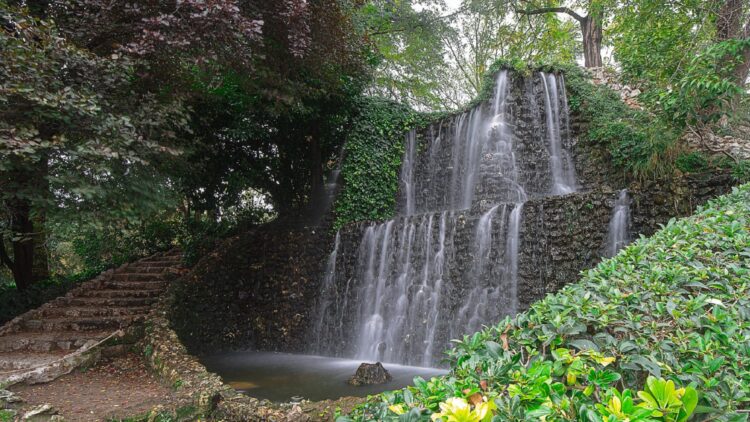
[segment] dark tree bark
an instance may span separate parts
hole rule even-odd
[[[0,174],[0,189],[4,189],[6,194],[2,199],[7,211],[8,218],[7,233],[0,235],[0,262],[10,269],[13,275],[18,290],[24,290],[31,286],[36,280],[36,276],[46,278],[48,270],[45,256],[43,264],[46,269],[35,268],[35,255],[40,254],[36,247],[39,234],[43,233],[43,228],[39,227],[42,222],[37,220],[35,228],[35,220],[46,216],[44,211],[50,194],[49,188],[47,156],[43,156],[35,161],[10,158],[8,172]],[[10,245],[12,254],[8,252],[6,245]]]
[[[716,23],[716,37],[718,42],[735,39],[745,39],[750,38],[750,13],[743,9],[750,6],[746,5],[747,0],[726,0],[722,4],[717,16]],[[741,61],[737,63],[733,72],[734,76],[734,82],[741,86],[745,85],[750,69],[750,47],[746,47],[743,52]]]
[[[323,168],[321,147],[318,135],[314,134],[308,137],[310,145],[310,164],[311,186],[311,197],[313,200],[321,195],[323,191]]]
[[[27,201],[18,200],[13,209],[13,219],[12,230],[14,238],[12,239],[13,255],[13,266],[12,271],[16,285],[19,290],[25,290],[33,284],[34,248],[34,232],[33,223],[31,219],[31,208]]]
[[[33,282],[44,280],[49,278],[50,274],[49,269],[49,259],[47,245],[46,218],[47,214],[47,208],[51,202],[51,194],[49,180],[49,162],[46,153],[40,161],[38,176],[34,178],[34,182],[38,184],[40,195],[44,197],[40,204],[32,209],[32,213],[31,217],[33,232],[32,238],[34,245],[34,250],[32,274],[32,278]]]
[[[10,257],[6,249],[4,238],[0,238],[0,261],[11,270],[16,286],[20,290],[26,290],[33,282],[34,245],[33,232],[33,224],[30,217],[30,206],[27,201],[16,200],[10,205],[11,221],[10,229],[11,235],[10,243],[13,253],[13,258]]]
[[[603,62],[601,54],[603,34],[602,31],[601,16],[598,14],[590,14],[587,16],[582,16],[571,9],[567,7],[547,7],[537,9],[520,11],[521,14],[528,15],[536,15],[550,13],[561,13],[569,15],[577,21],[581,27],[585,67],[589,68],[596,67],[601,67]]]
[[[33,282],[44,280],[49,278],[50,274],[49,267],[49,252],[47,248],[46,218],[46,214],[44,209],[35,210],[32,220],[33,235],[32,236],[34,245],[32,273],[32,278]]]

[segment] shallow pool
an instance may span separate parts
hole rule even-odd
[[[224,381],[236,389],[253,397],[277,401],[286,401],[304,399],[315,400],[334,399],[346,396],[364,396],[388,390],[398,389],[410,384],[415,376],[426,378],[447,373],[444,369],[415,367],[384,363],[384,367],[389,371],[393,378],[390,382],[378,385],[354,387],[345,382],[355,373],[362,361],[316,356],[266,352],[230,352],[201,357],[201,362],[211,371],[220,375]]]

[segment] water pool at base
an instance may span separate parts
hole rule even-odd
[[[216,373],[228,384],[234,388],[253,397],[281,402],[302,398],[315,401],[350,396],[362,397],[384,391],[402,388],[411,384],[414,377],[420,376],[426,379],[438,375],[447,374],[446,370],[433,368],[416,367],[382,363],[393,377],[392,381],[384,384],[358,387],[347,384],[347,380],[354,374],[362,361],[316,356],[266,352],[228,352],[202,357],[201,361],[209,371]]]

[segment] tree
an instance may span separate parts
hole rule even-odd
[[[720,2],[720,6],[716,18],[716,41],[721,42],[735,40],[746,40],[750,39],[750,5],[744,0],[725,0]],[[735,64],[734,73],[734,82],[740,86],[744,86],[747,80],[750,69],[750,44],[742,47]],[[735,61],[733,57],[726,58]]]
[[[0,209],[3,218],[0,224],[0,261],[11,270],[18,288],[25,289],[33,283],[35,239],[39,234],[34,231],[34,221],[63,202],[82,203],[103,193],[109,181],[129,172],[146,163],[152,155],[170,151],[165,143],[178,125],[171,123],[181,121],[179,108],[154,102],[152,96],[134,95],[131,86],[133,66],[128,60],[103,59],[82,50],[63,39],[50,22],[31,17],[25,11],[0,2],[2,28],[0,36]],[[130,191],[130,199],[136,202],[143,199],[137,188]]]
[[[574,62],[576,46],[573,25],[569,22],[561,21],[555,14],[548,14],[521,19],[514,19],[513,9],[503,2],[488,0],[474,0],[465,2],[453,23],[451,32],[445,35],[444,42],[449,53],[448,62],[453,71],[448,76],[457,81],[455,90],[461,92],[457,106],[461,105],[478,94],[490,65],[501,58],[510,59],[519,59],[525,62],[546,62],[569,63]]]
[[[601,54],[603,35],[603,28],[605,16],[604,9],[604,2],[595,0],[588,0],[581,5],[588,11],[586,15],[579,14],[570,7],[564,6],[548,6],[540,7],[535,4],[524,1],[519,2],[519,13],[528,16],[551,13],[557,13],[566,14],[578,22],[581,30],[583,49],[584,62],[586,67],[601,67],[603,63]]]
[[[192,209],[218,215],[218,210],[235,205],[243,189],[252,188],[275,195],[274,202],[282,212],[299,206],[299,199],[307,199],[322,186],[323,168],[329,154],[327,137],[333,136],[321,128],[323,122],[347,110],[347,99],[360,93],[369,74],[366,61],[366,42],[350,21],[352,4],[335,0],[238,1],[234,0],[153,2],[146,0],[130,3],[101,0],[59,0],[49,7],[63,31],[77,44],[102,56],[127,55],[137,64],[138,89],[183,99],[189,114],[188,130],[178,133],[179,146],[186,151],[178,163],[163,163],[162,170],[183,169],[171,173]],[[276,177],[269,190],[266,179],[282,165],[282,156],[296,163],[287,169],[294,177]],[[281,193],[290,190],[302,190],[291,195]],[[286,142],[299,144],[286,149]],[[285,139],[292,132],[296,139]],[[300,117],[289,125],[292,116]],[[283,146],[275,141],[285,138]],[[298,132],[297,125],[306,129]]]

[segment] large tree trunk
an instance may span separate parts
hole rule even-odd
[[[584,53],[584,57],[585,67],[602,67],[602,62],[601,51],[603,35],[602,30],[602,21],[603,17],[601,11],[590,11],[588,16],[583,16],[568,7],[545,7],[532,10],[523,10],[518,12],[525,15],[536,15],[548,13],[563,13],[570,16],[579,22],[581,28]]]
[[[320,142],[316,133],[308,137],[310,145],[310,161],[311,183],[311,200],[316,200],[322,195],[323,189],[323,171],[322,154]]]
[[[34,256],[34,232],[33,223],[31,219],[31,208],[27,201],[19,200],[13,205],[12,215],[13,221],[11,226],[13,238],[11,242],[13,251],[13,261],[12,272],[16,285],[19,290],[24,290],[31,286],[34,280],[33,276]]]
[[[735,39],[745,39],[750,37],[750,18],[743,20],[744,9],[746,0],[725,0],[719,10],[716,20],[716,38],[718,42]],[[745,48],[742,54],[742,58],[735,67],[733,72],[734,82],[741,86],[745,85],[750,69],[750,48]]]
[[[33,212],[31,217],[33,230],[34,254],[33,259],[32,278],[34,282],[48,279],[50,275],[47,242],[46,221],[47,209],[51,202],[51,196],[49,180],[49,165],[48,158],[46,155],[40,160],[39,173],[32,181],[38,184],[40,194],[43,198],[39,205],[33,208]]]
[[[580,23],[582,34],[585,67],[589,68],[602,66],[602,58],[601,54],[602,42],[603,37],[601,24],[598,19],[594,18],[591,16],[587,16],[580,21]]]
[[[35,282],[50,278],[49,263],[49,252],[47,247],[46,220],[46,213],[44,209],[35,210],[32,220],[33,234],[33,257],[32,280]]]

